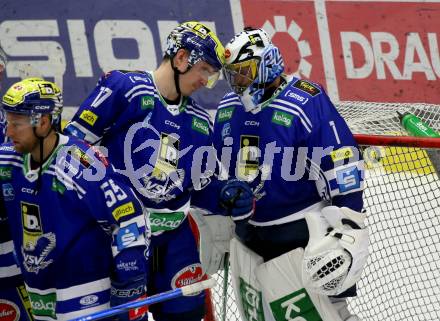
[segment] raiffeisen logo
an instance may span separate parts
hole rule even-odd
[[[299,53],[300,57],[292,57],[289,55],[285,55],[284,60],[286,66],[286,70],[291,61],[295,61],[299,59],[298,68],[291,74],[295,75],[293,76],[310,78],[310,76],[312,69],[312,65],[305,59],[312,54],[309,42],[306,40],[300,39],[303,31],[301,27],[292,19],[289,21],[287,21],[286,16],[274,16],[274,25],[268,20],[266,20],[262,27],[268,34],[273,41],[273,38],[281,33],[286,33],[290,36],[291,40],[295,42],[298,48]],[[280,42],[276,44],[282,51],[283,43],[285,42]]]

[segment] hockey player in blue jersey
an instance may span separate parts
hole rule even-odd
[[[22,278],[20,270],[15,259],[13,243],[8,226],[8,220],[2,198],[0,196],[0,301],[2,306],[0,310],[0,321],[5,320],[18,320],[25,321],[32,320],[30,309],[30,303]],[[0,46],[0,93],[1,91],[1,84],[6,67],[7,59],[6,55]],[[4,115],[0,110],[0,144],[6,140],[5,131],[6,128]],[[0,181],[4,173],[0,170]]]
[[[263,297],[276,320],[294,319],[318,312],[323,320],[359,320],[348,312],[345,299],[333,296],[347,297],[355,295],[355,283],[359,278],[368,254],[368,233],[364,224],[362,193],[363,187],[363,163],[353,136],[322,87],[312,82],[283,74],[284,64],[279,49],[273,44],[265,31],[260,29],[247,28],[235,36],[225,47],[225,76],[232,89],[219,103],[214,126],[214,145],[230,179],[220,196],[224,204],[233,204],[237,195],[252,197],[246,189],[246,184],[250,184],[256,199],[254,215],[231,212],[240,242],[234,242],[231,254],[237,287],[236,293],[243,295],[241,302],[245,317],[249,311],[249,297],[243,289],[261,289]],[[300,293],[305,286],[316,308],[315,312],[303,305],[305,299],[297,302],[296,309],[286,309],[291,299]],[[255,269],[246,263],[256,257]],[[254,271],[258,279],[257,284],[251,282],[256,278],[250,271]],[[299,276],[300,283],[293,273]]]
[[[15,84],[4,94],[2,108],[6,115],[7,135],[11,142],[0,146],[0,190],[8,218],[17,258],[31,302],[33,316],[37,320],[66,320],[88,314],[144,296],[146,287],[148,245],[150,232],[142,204],[104,157],[82,141],[59,133],[62,107],[61,91],[54,83],[38,78],[29,78]],[[134,311],[120,314],[120,320],[139,320],[147,318],[146,311]]]
[[[150,213],[152,231],[151,256],[152,269],[149,282],[149,295],[199,281],[204,277],[195,240],[187,218],[193,193],[202,190],[211,180],[209,171],[204,160],[212,147],[212,126],[208,113],[189,96],[203,86],[212,88],[219,76],[224,56],[224,49],[217,37],[207,26],[195,21],[183,23],[174,29],[167,38],[167,47],[163,61],[155,71],[132,71],[114,70],[101,77],[96,88],[82,104],[65,131],[95,144],[99,144],[107,149],[109,158],[130,180]],[[204,313],[204,293],[195,296],[176,299],[150,307],[156,321],[200,320]],[[211,153],[214,157],[212,171],[216,167],[215,156]]]

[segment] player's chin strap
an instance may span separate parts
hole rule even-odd
[[[188,60],[188,65],[187,69],[183,72],[180,71],[174,64],[174,57],[172,57],[171,60],[171,66],[173,70],[174,74],[174,80],[176,91],[178,95],[177,99],[175,100],[180,100],[181,96],[180,84],[179,80],[179,76],[186,73],[191,69],[192,65],[191,65]]]
[[[47,138],[52,131],[53,130],[52,126],[51,128],[46,135],[42,136],[39,136],[36,132],[36,127],[33,127],[33,132],[35,136],[36,137],[37,137],[39,142],[40,160],[38,174],[37,184],[36,188],[35,193],[38,193],[41,187],[41,182],[42,170],[44,161],[43,157],[44,151],[44,139]],[[59,135],[57,135],[56,140],[54,147],[55,148],[58,144],[59,139]]]
[[[322,209],[321,213],[308,213],[304,215],[307,222],[310,236],[309,243],[305,249],[303,265],[303,282],[309,288],[319,293],[327,295],[337,295],[351,287],[360,279],[362,271],[367,261],[368,255],[368,231],[364,224],[365,214],[357,212],[345,207],[328,206]]]

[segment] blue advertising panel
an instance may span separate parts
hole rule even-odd
[[[7,55],[9,60],[3,85],[3,90],[24,75],[40,75],[50,80],[54,80],[63,88],[66,106],[78,106],[95,85],[97,80],[102,73],[114,69],[137,70],[153,70],[161,63],[166,36],[179,23],[190,20],[198,20],[204,22],[216,32],[223,43],[227,42],[234,34],[230,0],[209,1],[177,0],[146,1],[142,0],[123,0],[63,1],[54,0],[38,1],[18,0],[3,2],[0,6],[0,43]],[[197,94],[196,99],[209,108],[213,108],[228,88],[222,80],[214,90],[203,90]]]

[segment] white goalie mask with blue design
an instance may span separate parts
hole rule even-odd
[[[223,70],[225,78],[234,92],[238,94],[246,110],[251,111],[261,106],[263,102],[265,90],[275,79],[281,75],[284,70],[284,62],[279,50],[271,41],[268,35],[264,30],[260,29],[245,28],[245,30],[234,37],[225,47],[225,66]]]

